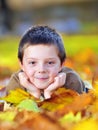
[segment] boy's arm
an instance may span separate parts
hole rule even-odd
[[[21,88],[25,90],[20,83],[18,76],[18,73],[20,72],[17,72],[13,74],[12,75],[9,81],[9,82],[6,86],[6,93],[8,94],[10,90],[13,90],[17,88]]]
[[[79,76],[77,74],[70,72],[71,73],[67,73],[66,80],[64,87],[70,89],[74,90],[80,94],[83,93],[85,86],[83,82]]]
[[[74,90],[80,94],[84,92],[85,88],[85,87],[84,83],[80,77],[76,72],[71,69],[64,67],[66,68],[61,69],[63,70],[61,71],[66,73],[66,81],[64,85],[64,87],[70,89]]]

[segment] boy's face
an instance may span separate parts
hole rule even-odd
[[[23,60],[21,66],[21,67],[28,77],[29,81],[34,84],[37,88],[42,89],[43,89],[47,88],[50,84],[54,82],[54,78],[56,77],[58,73],[61,69],[62,65],[61,67],[61,62],[59,56],[58,58],[58,53],[56,47],[53,45],[44,45],[40,44],[42,45],[31,45],[27,47],[24,51]]]

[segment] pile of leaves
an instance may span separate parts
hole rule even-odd
[[[84,93],[80,95],[78,94],[74,91],[68,89],[62,88],[57,89],[53,94],[51,98],[46,100],[40,99],[35,99],[33,96],[21,89],[11,90],[8,96],[3,97],[0,99],[4,101],[4,110],[0,112],[0,130],[26,130],[24,129],[31,130],[51,130],[49,129],[56,130],[79,130],[83,129],[90,130],[97,130],[98,116],[98,86],[97,81],[94,86],[94,90],[90,90],[88,93]]]

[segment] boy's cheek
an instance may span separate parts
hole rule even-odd
[[[59,74],[60,70],[58,68],[58,71],[55,67],[55,69],[52,73],[53,76],[55,77]]]
[[[53,73],[52,73],[51,77],[50,75],[51,82],[54,82],[55,78],[55,76],[56,78],[59,73],[57,72]]]
[[[25,71],[26,74],[29,79],[32,77],[32,73],[30,71],[26,72],[28,71]]]

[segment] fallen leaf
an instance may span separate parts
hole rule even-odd
[[[36,102],[30,99],[26,99],[22,101],[17,105],[17,109],[18,108],[21,110],[26,109],[24,110],[36,112],[40,112],[40,110],[37,105]]]

